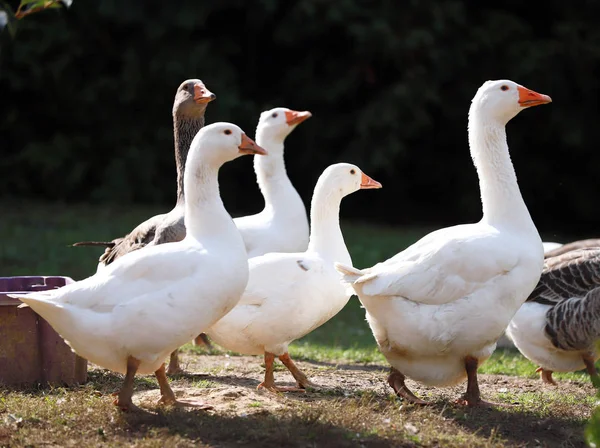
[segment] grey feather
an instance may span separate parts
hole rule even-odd
[[[556,257],[547,258],[539,282],[527,300],[553,306],[564,300],[574,297],[584,297],[589,291],[600,286],[600,248],[588,248],[571,251]]]
[[[579,240],[566,244],[548,252],[545,254],[545,258],[550,258],[558,256],[574,250],[586,248],[596,248],[600,247],[600,239],[586,239],[584,240]]]
[[[593,345],[600,336],[600,248],[595,247],[572,250],[557,256],[546,258],[543,272],[537,286],[528,298],[527,302],[535,302],[551,306],[546,315],[545,333],[555,347],[564,350],[593,350]]]
[[[594,344],[600,337],[600,288],[595,288],[582,298],[571,298],[563,301],[549,310],[546,315],[546,323],[545,330],[546,334],[556,348],[567,350],[577,350],[594,351]]]

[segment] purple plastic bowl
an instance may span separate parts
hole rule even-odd
[[[26,385],[37,384],[72,385],[84,383],[87,379],[87,361],[75,354],[47,322],[30,308],[18,308],[22,301],[7,296],[7,293],[41,291],[58,288],[73,282],[72,278],[61,276],[22,276],[18,277],[0,277],[0,385]]]

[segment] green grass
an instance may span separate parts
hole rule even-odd
[[[67,275],[77,280],[87,277],[95,272],[97,260],[104,249],[97,247],[70,247],[74,242],[91,240],[98,241],[108,241],[124,235],[141,222],[154,215],[168,211],[168,207],[141,207],[44,204],[15,202],[2,204],[2,226],[0,226],[0,276],[33,275]],[[342,222],[342,227],[346,241],[353,258],[354,265],[358,267],[369,266],[396,253],[428,232],[422,229],[403,229],[399,231],[391,227]]]
[[[578,384],[589,384],[584,372],[553,375],[558,382],[573,380],[577,385],[568,385],[577,395],[563,393],[561,389],[516,392],[502,387],[490,398],[506,402],[519,401],[519,406],[505,410],[467,410],[449,405],[447,400],[434,399],[434,407],[428,408],[406,405],[390,394],[368,388],[356,390],[349,397],[343,387],[327,390],[306,401],[277,396],[283,405],[276,409],[269,408],[270,396],[249,402],[244,413],[227,410],[210,414],[169,409],[158,409],[141,416],[120,415],[112,406],[108,394],[119,387],[122,377],[102,370],[92,370],[88,384],[75,388],[33,388],[21,391],[0,388],[0,446],[38,446],[49,442],[62,446],[194,446],[198,444],[213,446],[436,446],[523,446],[537,438],[542,446],[581,446],[586,415],[594,401],[592,394],[585,395]],[[78,280],[94,274],[101,249],[69,247],[73,242],[87,240],[108,240],[124,234],[146,218],[166,210],[162,207],[79,206],[13,203],[4,204],[0,232],[0,276],[29,275],[66,275]],[[382,376],[387,364],[378,350],[358,300],[354,296],[341,312],[323,326],[290,346],[292,358],[314,362],[315,371],[339,376],[338,366],[376,365],[369,373],[374,379]],[[430,229],[407,229],[343,222],[342,227],[355,267],[367,267],[390,256],[418,239]],[[480,373],[508,375],[514,378],[536,378],[535,366],[514,350],[498,350],[480,368]],[[235,375],[237,367],[224,365],[207,369],[209,376],[192,376],[177,380],[178,385],[209,392],[223,386],[219,376]],[[153,377],[137,377],[137,392],[157,390],[157,383]],[[205,351],[188,343],[182,350],[189,356]],[[216,349],[213,356],[225,353]],[[237,401],[232,400],[230,405],[233,410]],[[278,376],[283,369],[278,364]]]
[[[497,349],[492,355],[489,360],[481,365],[479,372],[487,374],[498,374],[523,377],[528,378],[536,378],[540,375],[534,371],[539,367],[518,353],[517,349]],[[582,370],[583,371],[565,373],[557,372],[553,373],[553,377],[557,382],[570,380],[577,381],[589,381],[589,377],[586,372]]]
[[[83,279],[95,272],[98,258],[103,250],[97,247],[70,247],[73,243],[86,240],[109,241],[130,231],[139,223],[155,214],[166,211],[161,207],[138,207],[100,206],[52,204],[20,203],[2,203],[2,226],[0,226],[0,276],[35,275],[65,275],[77,280]]]

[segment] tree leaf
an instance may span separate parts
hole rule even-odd
[[[45,4],[48,0],[21,0],[19,7],[22,8],[25,6],[35,3]],[[36,6],[35,4],[34,6]]]
[[[17,18],[21,19],[27,15],[48,9],[62,8],[62,0],[22,0],[18,11]]]
[[[26,7],[22,9],[25,10],[29,10],[35,8],[39,8],[44,9],[48,7],[51,7],[52,3],[51,3],[47,0],[23,0],[22,5]]]

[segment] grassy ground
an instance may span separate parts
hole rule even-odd
[[[0,446],[238,446],[296,446],[300,447],[391,446],[583,446],[583,428],[594,404],[593,390],[584,373],[556,374],[560,387],[545,386],[536,378],[535,366],[514,351],[499,350],[480,369],[481,389],[487,399],[513,405],[507,408],[468,410],[452,403],[463,391],[464,385],[446,389],[426,388],[410,381],[409,385],[418,395],[434,403],[429,407],[416,407],[401,402],[392,395],[385,381],[387,364],[378,351],[357,300],[353,298],[347,307],[333,319],[291,347],[291,355],[320,388],[304,394],[274,394],[255,390],[262,376],[262,359],[217,351],[209,353],[191,345],[184,347],[183,362],[188,373],[172,381],[176,393],[185,397],[197,396],[214,405],[214,411],[203,412],[159,407],[153,403],[158,397],[156,381],[150,377],[138,378],[135,399],[147,412],[125,416],[112,407],[110,393],[118,389],[122,376],[91,366],[89,383],[75,388],[31,388],[22,390],[0,389]],[[99,248],[69,248],[71,242],[93,239],[101,240],[119,236],[142,220],[160,210],[149,208],[70,207],[57,205],[4,204],[0,232],[0,275],[68,275],[78,280],[94,272]],[[395,253],[428,231],[404,230],[344,223],[342,228],[356,266],[367,266]],[[276,379],[283,384],[292,384],[291,375],[279,368]]]
[[[103,251],[97,247],[69,247],[73,243],[79,241],[109,241],[118,236],[122,236],[144,220],[156,214],[165,212],[164,207],[72,206],[57,204],[6,203],[2,205],[0,228],[0,274],[5,276],[38,274],[51,275],[67,275],[77,280],[87,277],[95,271],[98,257]],[[392,228],[376,226],[343,223],[343,231],[355,263],[358,267],[371,265],[384,258],[394,254],[401,248],[405,247],[427,233],[426,229],[404,229],[400,232]]]

